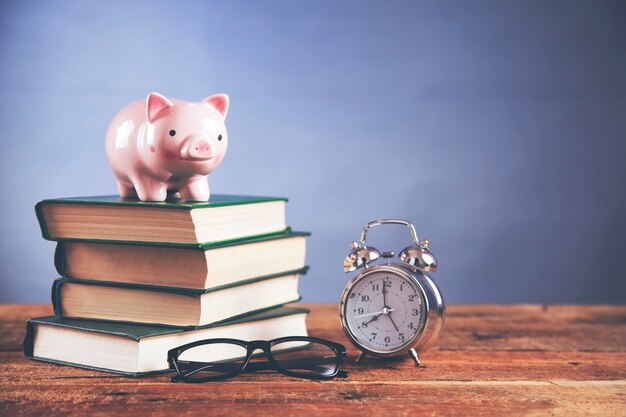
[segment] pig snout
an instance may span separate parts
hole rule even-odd
[[[214,155],[213,147],[207,138],[202,136],[191,136],[182,143],[179,153],[180,159],[195,160],[208,160]]]

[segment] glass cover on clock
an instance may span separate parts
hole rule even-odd
[[[424,304],[421,293],[414,281],[388,271],[380,271],[365,276],[353,285],[347,298],[344,312],[347,325],[354,338],[365,348],[372,351],[385,353],[401,350],[412,342],[417,332],[421,329],[424,316]]]

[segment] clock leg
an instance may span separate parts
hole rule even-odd
[[[361,352],[357,358],[356,361],[356,363],[359,363],[366,357],[367,353],[365,352]]]
[[[418,366],[419,368],[420,364],[420,361],[418,357],[417,353],[414,348],[410,349],[410,355],[414,361],[417,367]]]

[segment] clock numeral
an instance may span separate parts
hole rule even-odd
[[[416,296],[415,294],[410,294],[412,295],[409,295],[408,299],[410,302],[414,301]]]
[[[410,322],[408,326],[410,329],[414,329],[415,327],[414,328],[414,323]]]
[[[399,333],[398,337],[399,337],[400,342],[404,342],[405,341],[405,337],[403,333]]]
[[[366,302],[370,300],[370,299],[369,295],[362,295],[361,297],[361,301]]]
[[[412,309],[412,314],[413,316],[417,316],[418,314],[418,309]]]
[[[372,335],[372,339],[376,339],[377,333],[372,332],[371,335]]]
[[[364,328],[367,328],[368,326],[368,322],[364,322],[366,321],[362,322],[361,326]]]
[[[357,314],[362,314],[364,313],[364,309],[362,308],[358,308],[357,310]]]
[[[372,290],[375,291],[379,291],[379,284],[372,284]]]
[[[403,290],[403,284],[401,284],[400,287],[400,292],[404,291]]]
[[[390,343],[391,339],[390,336],[386,336],[384,339],[385,343]]]
[[[383,281],[386,288],[390,288],[392,285],[392,281],[388,278]]]

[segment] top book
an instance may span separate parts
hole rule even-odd
[[[127,241],[153,243],[166,243],[189,247],[209,247],[214,244],[282,233],[287,230],[285,214],[286,198],[212,194],[209,202],[198,202],[178,200],[170,200],[163,202],[143,202],[137,199],[121,198],[117,196],[103,196],[50,199],[37,203],[35,210],[41,227],[43,238],[50,240],[77,240],[119,242]]]

